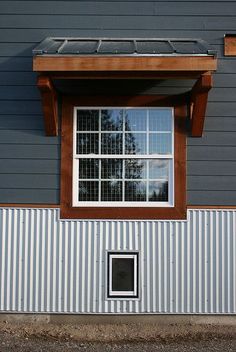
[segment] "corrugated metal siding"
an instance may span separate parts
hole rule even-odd
[[[224,210],[188,210],[188,221],[59,221],[59,209],[19,209],[1,208],[0,213],[0,311],[29,312],[84,313],[236,313],[236,211]],[[141,299],[134,301],[105,300],[106,250],[140,250]]]

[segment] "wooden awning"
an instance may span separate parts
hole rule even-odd
[[[115,39],[47,38],[33,50],[33,70],[39,73],[38,86],[41,92],[46,131],[46,135],[58,135],[57,94],[53,84],[53,79],[133,79],[138,78],[167,79],[171,78],[186,79],[197,79],[189,95],[191,126],[191,135],[198,137],[202,136],[208,93],[212,86],[212,74],[216,69],[217,65],[216,52],[210,48],[205,41],[194,39]]]

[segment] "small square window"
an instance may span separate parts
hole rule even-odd
[[[108,252],[108,269],[107,292],[107,298],[138,298],[138,275],[139,269],[138,256],[138,252]]]

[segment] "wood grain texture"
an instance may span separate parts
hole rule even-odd
[[[224,55],[227,56],[236,56],[236,35],[231,35],[233,36],[225,36],[224,39]]]
[[[192,105],[191,110],[191,135],[194,137],[201,137],[203,132],[205,116],[206,114],[206,110],[208,98],[208,93],[209,91],[212,87],[212,77],[211,73],[206,75],[202,75],[197,81],[192,89],[191,94],[191,101]]]
[[[58,115],[57,98],[57,94],[55,89],[51,80],[48,76],[44,75],[40,75],[37,81],[37,85],[41,93],[42,104],[44,117],[45,127],[45,131],[47,136],[57,136],[58,134]]]
[[[137,57],[119,56],[87,56],[35,56],[33,60],[33,70],[38,72],[63,71],[212,71],[216,70],[217,61],[215,57],[211,56],[195,56],[165,57],[141,56]]]

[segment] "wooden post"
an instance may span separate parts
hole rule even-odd
[[[40,75],[37,81],[37,85],[41,93],[42,103],[44,118],[45,128],[45,132],[47,136],[57,136],[58,134],[58,115],[57,98],[57,94],[52,82],[50,78],[46,75]]]
[[[200,77],[195,84],[192,89],[191,94],[191,135],[194,137],[201,137],[203,132],[204,123],[207,103],[208,99],[208,93],[212,86],[212,75],[210,74],[205,74]]]

